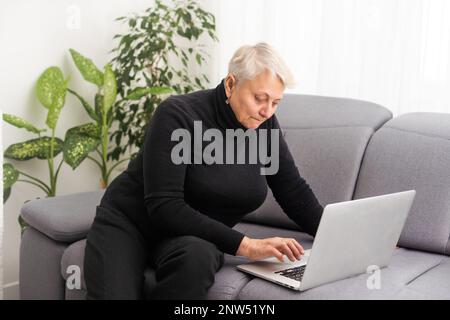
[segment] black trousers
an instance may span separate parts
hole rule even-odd
[[[155,269],[156,286],[151,292],[149,299],[164,299],[168,300],[183,299],[205,299],[208,290],[214,282],[215,274],[224,263],[224,255],[214,244],[194,236],[184,236],[161,238],[144,237],[126,216],[98,205],[96,216],[87,237],[84,261],[84,277],[87,290],[87,299],[142,299],[144,295],[144,271],[149,266]]]

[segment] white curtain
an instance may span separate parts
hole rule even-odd
[[[211,54],[211,79],[217,82],[226,75],[228,61],[239,46],[263,41],[271,43],[282,55],[294,73],[298,84],[296,88],[287,92],[356,98],[378,103],[390,109],[396,115],[408,112],[450,112],[450,0],[238,0],[203,0],[205,4],[216,16],[220,41]]]

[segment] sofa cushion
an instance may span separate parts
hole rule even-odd
[[[225,254],[224,264],[219,271],[215,274],[215,281],[209,290],[207,294],[207,299],[212,300],[235,300],[237,297],[240,291],[251,279],[249,275],[241,273],[236,269],[236,265],[248,262],[246,258],[242,257],[238,257],[227,254]]]
[[[294,238],[306,249],[311,249],[313,241],[313,237],[307,234],[296,230],[292,230],[270,226],[250,223],[243,222],[238,224],[234,228],[241,232],[247,236],[253,238],[260,239],[272,237]]]
[[[417,191],[416,196],[399,242],[400,246],[440,253],[449,253],[450,217],[450,114],[439,114],[415,113],[403,115],[390,121],[374,134],[366,151],[359,176],[355,193],[355,199],[413,189]]]
[[[376,130],[380,127],[388,120],[392,118],[392,113],[386,108],[374,103],[360,100],[334,97],[328,97],[313,95],[286,94],[277,110],[277,117],[282,128],[296,128],[305,129],[309,128],[344,127],[370,127]]]
[[[295,129],[288,129],[284,130],[286,140],[301,175],[307,182],[322,205],[352,199],[357,177],[367,142],[372,134],[372,129],[366,128],[343,128]],[[245,221],[256,222],[274,226],[295,229],[300,229],[283,211],[275,200],[271,191],[269,189],[267,198],[261,207],[245,217]]]
[[[258,278],[251,280],[240,292],[238,299],[253,299],[257,300],[262,299],[302,300],[315,299],[398,299],[405,296],[404,289],[408,288],[414,281],[445,261],[450,260],[446,256],[439,255],[400,248],[395,250],[390,263],[388,267],[380,269],[379,274],[380,285],[378,289],[372,282],[374,275],[368,273],[322,285],[302,292],[292,290]],[[444,281],[447,283],[435,284],[447,293],[448,281]],[[443,281],[448,279],[448,275],[439,278]],[[431,298],[425,291],[423,297]]]
[[[450,258],[442,260],[440,264],[437,265],[418,277],[402,289],[398,295],[398,298],[403,299],[443,299],[450,300],[450,283],[449,279],[450,271]]]
[[[348,99],[300,95],[286,95],[277,112],[278,118],[288,145],[301,175],[308,183],[322,205],[349,200],[352,198],[360,166],[368,141],[375,130],[392,117],[391,112],[381,106],[363,101]],[[284,214],[269,189],[267,198],[263,205],[245,218],[245,220],[269,225],[294,229],[299,227]]]
[[[104,190],[59,196],[29,201],[22,206],[21,215],[27,223],[47,236],[57,241],[68,242],[73,242],[85,238],[95,216],[96,210],[96,206],[100,203]]]

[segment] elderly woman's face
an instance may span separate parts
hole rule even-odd
[[[281,99],[282,99],[285,86],[277,75],[273,75],[270,71],[267,70],[251,80],[242,80],[237,85],[234,76],[230,75],[226,78],[225,87],[227,96],[231,107],[238,121],[246,128],[250,129],[255,129],[274,114]]]

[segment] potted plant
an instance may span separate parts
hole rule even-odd
[[[116,77],[110,65],[106,64],[103,72],[98,69],[91,59],[87,58],[75,50],[70,48],[71,56],[76,66],[85,80],[97,86],[97,92],[94,98],[94,108],[90,103],[74,90],[69,88],[68,91],[78,99],[89,116],[94,121],[69,129],[66,134],[64,149],[64,159],[74,170],[86,158],[92,161],[99,167],[101,174],[101,179],[100,184],[102,188],[107,188],[110,176],[114,168],[120,164],[131,159],[128,157],[116,162],[114,165],[108,166],[108,158],[109,132],[113,119],[113,108],[116,104],[117,93],[117,84]],[[144,95],[150,93],[159,94],[172,92],[171,88],[155,87],[148,88],[138,88],[119,101],[117,103],[139,99]],[[97,153],[100,159],[99,160],[89,155],[93,151]]]
[[[13,185],[17,182],[22,182],[31,184],[41,189],[48,198],[56,195],[57,187],[57,180],[63,162],[62,158],[55,170],[55,159],[62,151],[64,147],[64,141],[55,136],[55,132],[59,118],[60,113],[65,104],[65,100],[69,78],[65,79],[61,70],[57,67],[53,66],[46,69],[39,78],[37,82],[36,89],[37,98],[44,108],[48,109],[46,121],[47,128],[39,129],[25,119],[9,114],[3,114],[3,121],[21,129],[25,129],[38,137],[26,141],[10,145],[4,152],[4,158],[19,161],[27,161],[33,159],[47,160],[49,171],[49,182],[47,183],[30,174],[18,169],[11,163],[3,163],[3,202],[5,203],[10,196]],[[25,224],[19,215],[19,222],[23,232]],[[41,135],[49,129],[51,132],[50,136]]]
[[[56,194],[58,176],[63,160],[61,160],[55,171],[55,158],[63,149],[64,145],[64,141],[55,136],[55,132],[61,110],[64,106],[67,89],[68,79],[64,79],[62,71],[57,67],[53,66],[44,71],[37,81],[36,90],[37,97],[43,107],[48,109],[46,124],[48,128],[39,129],[25,119],[9,114],[3,114],[3,121],[19,128],[24,129],[37,135],[37,138],[14,144],[9,146],[4,153],[4,158],[19,161],[25,161],[37,158],[48,162],[49,172],[49,184],[18,169],[16,169],[11,163],[3,164],[4,202],[8,199],[13,184],[17,181],[29,183],[34,185],[44,191],[48,197]],[[48,130],[52,131],[50,136],[42,136],[42,133]]]
[[[204,89],[209,81],[205,74],[193,74],[188,69],[188,64],[192,63],[202,66],[207,60],[208,55],[200,38],[204,36],[214,41],[218,41],[215,31],[215,18],[213,14],[202,9],[196,1],[175,1],[170,5],[163,4],[160,0],[156,0],[154,6],[148,9],[144,13],[115,19],[128,25],[129,31],[124,34],[119,34],[114,37],[119,44],[113,49],[114,57],[111,62],[117,78],[119,96],[124,97],[129,96],[132,92],[137,93],[133,99],[122,99],[116,102],[113,115],[118,124],[118,128],[112,133],[111,137],[115,143],[114,149],[108,154],[108,158],[118,160],[122,154],[142,146],[145,127],[152,115],[154,110],[161,102],[160,92],[145,89],[151,87],[170,87],[177,93],[186,93],[196,89]]]

